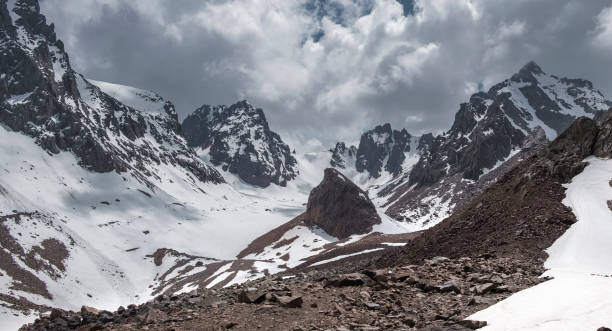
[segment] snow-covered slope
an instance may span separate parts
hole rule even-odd
[[[562,202],[572,209],[578,220],[547,250],[549,257],[544,265],[549,270],[542,276],[550,276],[554,279],[520,292],[501,302],[473,315],[469,319],[487,320],[488,326],[482,330],[595,330],[603,326],[609,326],[612,321],[612,251],[612,207],[610,207],[612,199],[612,160],[592,157],[586,160],[590,164],[567,185],[567,198]]]
[[[76,310],[83,304],[105,309],[147,300],[181,259],[166,259],[160,265],[154,253],[167,248],[192,256],[201,264],[199,272],[220,262],[212,259],[231,260],[253,239],[299,214],[305,201],[272,192],[265,196],[244,194],[226,184],[219,172],[200,158],[178,133],[180,127],[172,104],[154,93],[119,85],[89,80],[73,71],[62,43],[40,13],[37,0],[17,0],[0,2],[0,37],[4,60],[0,64],[4,89],[0,89],[0,155],[4,155],[0,162],[0,230],[2,234],[0,292],[3,305],[0,329],[20,322],[31,309],[44,310],[47,305]]]
[[[53,269],[59,276],[54,278],[36,265],[29,266],[25,257],[19,262],[18,254],[14,256],[21,269],[32,274],[48,288],[49,297],[41,296],[16,285],[23,281],[17,272],[14,276],[5,269],[3,293],[13,297],[23,296],[33,303],[73,309],[77,309],[83,304],[109,309],[132,302],[140,302],[149,298],[155,275],[164,273],[166,266],[156,267],[147,257],[163,247],[198,256],[220,259],[232,259],[255,237],[283,223],[300,212],[302,202],[289,199],[283,200],[266,197],[248,196],[237,192],[227,184],[196,183],[172,166],[159,166],[156,173],[161,180],[153,190],[135,178],[114,173],[94,173],[79,166],[76,157],[67,151],[51,157],[26,136],[0,127],[0,154],[14,156],[2,161],[0,183],[0,215],[8,217],[1,223],[9,229],[10,235],[23,249],[26,257],[33,247],[43,245],[45,240],[58,240],[69,252],[63,263],[64,270]],[[21,213],[33,214],[21,218],[13,216]]]

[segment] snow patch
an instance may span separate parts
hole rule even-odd
[[[578,220],[547,250],[549,257],[544,265],[549,270],[542,276],[552,276],[554,279],[517,293],[506,299],[467,318],[487,321],[489,325],[481,330],[538,330],[595,330],[602,326],[609,326],[612,321],[612,255],[612,212],[607,205],[607,201],[612,199],[612,187],[608,184],[612,177],[612,161],[592,157],[587,159],[589,165],[567,185],[566,197],[562,202],[572,209]]]

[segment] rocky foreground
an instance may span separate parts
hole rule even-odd
[[[343,273],[352,269],[345,265],[332,269],[311,271],[294,275],[274,276],[219,290],[201,290],[174,296],[163,295],[148,303],[138,306],[119,307],[116,312],[100,311],[85,306],[78,312],[55,310],[21,330],[210,330],[230,329],[241,330],[264,329],[297,330],[383,330],[388,329],[411,330],[471,330],[485,326],[487,322],[463,320],[468,316],[507,297],[511,294],[546,280],[538,277],[544,270],[536,263],[530,264],[516,260],[485,255],[480,257],[452,259],[440,257],[427,260],[422,264],[380,269],[362,269],[356,272]]]

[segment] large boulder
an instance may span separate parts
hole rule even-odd
[[[382,223],[374,205],[370,200],[365,192],[338,171],[332,168],[327,168],[324,173],[324,177],[321,183],[311,191],[308,202],[306,212],[301,216],[307,226],[318,226],[329,234],[341,239],[346,238],[354,234],[363,234],[371,231],[373,225]]]

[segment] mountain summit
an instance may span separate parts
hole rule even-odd
[[[286,186],[287,182],[295,178],[298,173],[296,160],[292,154],[288,145],[284,143],[279,135],[271,131],[262,109],[253,107],[246,99],[230,106],[213,106],[205,105],[199,108],[182,122],[182,133],[189,145],[200,150],[200,154],[205,157],[209,157],[211,162],[216,166],[220,166],[223,170],[237,175],[247,183],[262,187],[267,187],[272,183],[282,186]]]
[[[129,173],[152,186],[152,178],[156,177],[156,168],[162,164],[180,168],[204,182],[222,183],[224,179],[217,171],[200,160],[188,147],[178,133],[179,124],[173,104],[160,98],[131,90],[125,91],[135,102],[126,104],[73,70],[62,42],[56,38],[53,25],[48,25],[40,10],[38,1],[17,0],[11,2],[13,8],[8,8],[6,0],[0,7],[0,34],[3,59],[0,64],[2,86],[1,91],[0,122],[15,131],[21,132],[35,139],[38,144],[50,153],[57,154],[63,151],[72,151],[78,158],[81,165],[95,172],[108,172]]]

